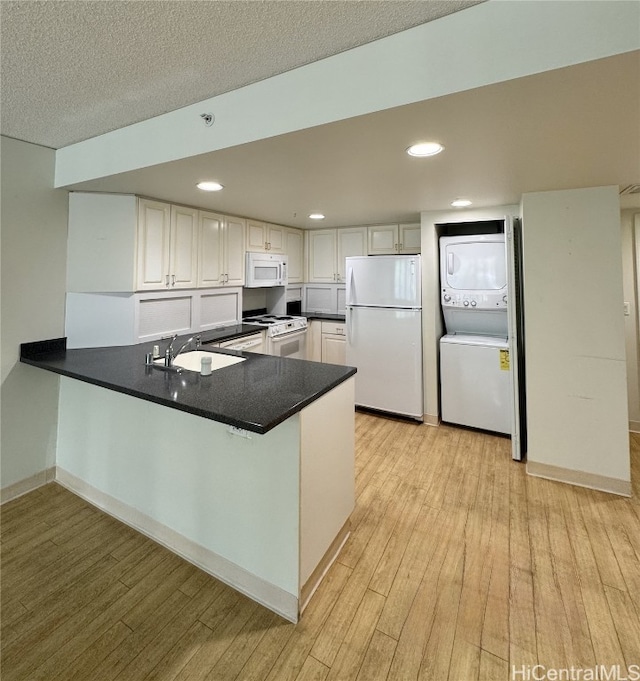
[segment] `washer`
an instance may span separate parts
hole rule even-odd
[[[506,339],[497,337],[459,334],[447,334],[440,339],[441,412],[442,420],[451,423],[507,434],[511,434],[512,402],[512,375],[510,370],[509,347]]]

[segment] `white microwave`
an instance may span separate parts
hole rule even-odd
[[[256,252],[246,252],[246,281],[245,286],[249,288],[284,286],[288,284],[287,265],[287,255]]]

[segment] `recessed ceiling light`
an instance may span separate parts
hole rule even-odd
[[[436,142],[424,142],[422,143],[418,143],[411,146],[407,149],[407,153],[412,156],[423,157],[433,156],[438,154],[443,151],[444,146]]]
[[[312,213],[308,216],[310,219],[319,220],[325,219],[325,215],[321,213]]]
[[[223,189],[223,185],[217,182],[213,181],[204,181],[197,184],[197,188],[203,191],[219,191]]]
[[[457,199],[451,202],[451,206],[456,207],[466,207],[471,205],[472,203],[470,200],[466,199]]]

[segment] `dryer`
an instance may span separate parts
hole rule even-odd
[[[457,236],[444,236],[440,238],[440,266],[441,304],[447,333],[480,334],[506,338],[508,334],[508,324],[507,307],[508,301],[505,238],[503,233]]]

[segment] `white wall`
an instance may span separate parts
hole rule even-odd
[[[58,378],[52,374],[19,363],[19,343],[63,336],[66,268],[67,191],[53,189],[54,150],[1,137],[1,222],[2,226],[1,285],[1,374],[2,378],[0,484],[3,490],[22,481],[41,476],[44,471],[54,465],[58,402]]]
[[[629,303],[630,314],[624,318],[625,330],[625,343],[627,366],[629,422],[630,430],[640,432],[640,385],[639,340],[638,285],[636,260],[637,250],[640,246],[637,242],[638,235],[634,235],[634,222],[640,223],[640,212],[636,209],[621,210],[622,263],[624,300]]]
[[[522,202],[523,220],[524,292],[528,438],[527,471],[533,474],[622,493],[630,493],[630,469],[626,370],[619,198],[617,186],[587,189],[525,194]]]

